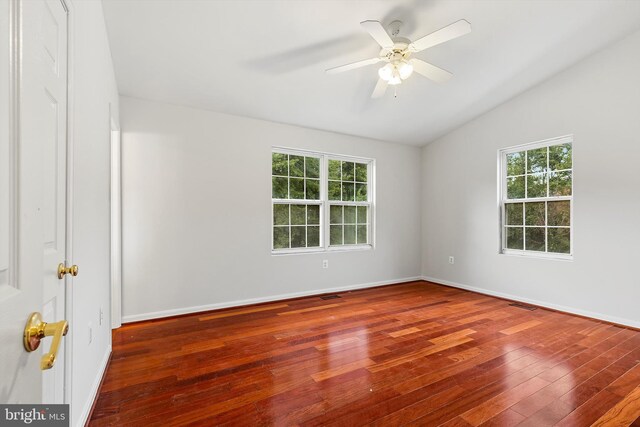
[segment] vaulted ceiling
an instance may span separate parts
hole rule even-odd
[[[640,1],[608,0],[448,0],[368,0],[354,1],[308,0],[103,0],[119,91],[124,95],[406,144],[423,145],[555,74],[594,52],[640,28]],[[376,56],[381,48],[358,25],[363,20],[378,20],[385,24],[398,19],[404,22],[400,35],[414,40],[460,19],[466,19],[473,26],[470,34],[416,54],[420,58],[452,72],[455,77],[441,86],[416,74],[397,87],[397,98],[391,87],[382,99],[371,99],[370,95],[376,83],[378,64],[336,75],[326,75],[324,69]]]

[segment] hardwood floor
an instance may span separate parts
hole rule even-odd
[[[532,426],[623,426],[640,423],[640,332],[588,319],[542,309],[531,311],[511,306],[509,301],[424,282],[411,283],[343,293],[336,300],[311,297],[125,325],[115,332],[112,359],[90,422],[92,426],[115,425],[316,425]]]

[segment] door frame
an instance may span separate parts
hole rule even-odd
[[[72,265],[68,260],[73,260],[73,204],[74,196],[73,175],[74,119],[74,67],[75,49],[74,45],[75,37],[75,17],[73,0],[60,0],[67,11],[67,127],[66,150],[66,243],[65,265]],[[64,341],[65,349],[65,369],[64,392],[64,402],[72,405],[73,363],[73,338],[78,328],[73,319],[73,278],[67,275],[66,280],[65,316],[69,324],[70,332],[66,336]]]
[[[121,303],[122,299],[122,202],[121,132],[111,104],[110,107],[110,144],[111,152],[110,175],[110,272],[111,296],[110,300],[111,306],[111,329],[116,329],[120,327],[122,323]]]

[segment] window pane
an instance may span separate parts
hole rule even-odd
[[[330,181],[328,185],[328,194],[329,200],[341,200],[341,183],[338,181]]]
[[[304,157],[300,156],[290,155],[289,158],[289,168],[290,176],[300,177],[304,177]]]
[[[289,225],[289,205],[285,204],[273,204],[273,215],[274,225]]]
[[[367,231],[368,227],[365,225],[358,225],[357,228],[357,239],[356,239],[358,244],[367,244],[368,242]]]
[[[320,162],[319,158],[311,157],[305,157],[305,169],[307,178],[319,178],[320,168],[319,164]]]
[[[358,206],[357,209],[357,223],[360,224],[367,224],[368,222],[368,207],[364,206]]]
[[[331,225],[330,228],[330,245],[342,245],[342,230],[343,226],[341,225]]]
[[[341,162],[336,160],[329,160],[328,164],[329,176],[328,178],[331,180],[340,180],[341,178]]]
[[[291,205],[291,225],[306,225],[306,205]]]
[[[562,172],[551,172],[549,180],[549,188],[550,196],[567,196],[571,195],[572,191],[572,171],[564,171]]]
[[[333,224],[342,224],[342,206],[330,206],[330,223]]]
[[[572,169],[572,148],[571,144],[560,144],[562,145],[549,146],[549,168],[552,170]]]
[[[363,184],[357,183],[355,186],[356,197],[356,201],[367,201],[367,184]]]
[[[507,154],[506,158],[507,164],[507,176],[521,175],[525,175],[525,155],[524,157],[525,151],[515,153]]]
[[[528,173],[540,173],[545,171],[547,167],[547,147],[541,148],[527,151]]]
[[[354,181],[355,179],[355,172],[354,163],[352,162],[342,162],[342,180],[345,181]]]
[[[274,249],[289,248],[289,227],[288,226],[284,227],[273,227],[273,239],[274,237],[273,245]]]
[[[306,199],[311,200],[319,200],[320,198],[320,182],[319,180],[311,179],[307,179],[306,182]]]
[[[307,224],[314,225],[318,225],[319,223],[320,211],[320,206],[316,205],[307,205]]]
[[[291,226],[291,248],[297,248],[306,247],[306,227],[302,226]]]
[[[527,175],[527,198],[546,197],[547,193],[546,174],[542,173],[542,174]]]
[[[527,227],[525,231],[526,243],[525,250],[540,251],[545,251],[545,227]]]
[[[304,199],[305,194],[304,191],[304,178],[290,178],[290,199]]]
[[[355,224],[356,222],[356,207],[354,206],[345,206],[344,209],[344,223],[347,224]]]
[[[356,242],[356,226],[354,225],[345,225],[344,228],[344,244],[355,244]]]
[[[320,246],[320,227],[316,226],[309,226],[311,227],[307,227],[307,247],[316,247]]]
[[[367,179],[367,169],[368,165],[366,164],[360,163],[356,163],[356,181],[365,183],[368,182]]]
[[[525,204],[525,225],[532,225],[545,226],[545,202],[529,202]]]
[[[288,178],[272,177],[272,198],[279,198],[284,199],[288,198]]]
[[[525,176],[520,176],[518,177],[513,177],[507,178],[507,199],[517,199],[525,197]]]
[[[548,236],[548,251],[556,253],[570,253],[570,228],[547,228]]]
[[[505,227],[506,244],[506,248],[512,249],[516,249],[523,250],[523,228],[519,227]]]
[[[279,153],[272,153],[272,174],[275,175],[288,176],[288,155]]]
[[[570,226],[570,203],[567,199],[567,201],[552,201],[548,202],[547,225],[552,226]]]
[[[354,184],[352,183],[343,183],[342,186],[342,200],[345,201],[354,201],[355,199],[354,188]]]
[[[506,225],[523,225],[523,203],[510,203],[505,205],[506,221]]]

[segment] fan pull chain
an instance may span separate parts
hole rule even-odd
[[[394,98],[397,98],[397,85],[394,85]]]

